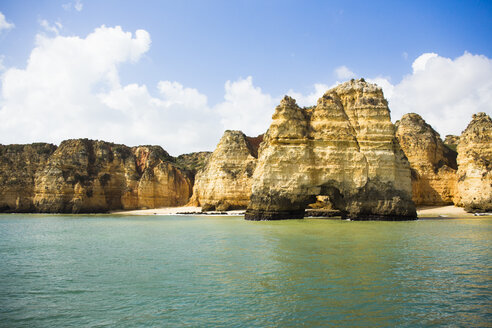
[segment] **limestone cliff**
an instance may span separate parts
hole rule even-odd
[[[460,136],[458,147],[458,155],[457,159],[458,165],[458,197],[456,204],[463,207],[470,212],[481,212],[492,211],[492,120],[487,114],[483,113],[474,114],[472,120]]]
[[[292,98],[286,96],[274,112],[271,125],[260,148],[257,167],[254,174],[251,199],[246,212],[246,219],[252,220],[302,218],[307,205],[316,201],[316,197],[321,195],[329,196],[331,202],[335,208],[341,210],[344,216],[355,219],[381,219],[396,220],[416,218],[415,206],[411,200],[411,183],[409,163],[400,148],[396,138],[387,103],[380,88],[361,79],[344,83],[326,92],[318,101],[316,107],[308,109],[301,109]]]
[[[197,206],[202,206],[202,210],[227,210],[245,208],[249,202],[251,191],[252,176],[256,166],[258,149],[259,145],[262,140],[262,136],[254,138],[245,136],[241,131],[234,131],[226,130],[214,152],[212,154],[203,170],[199,172],[196,176],[192,199],[190,203]]]
[[[457,182],[457,174],[456,176],[457,165],[456,161],[457,153],[445,145],[441,139],[439,134],[418,115],[419,114],[411,113],[403,116],[400,120],[396,122],[396,136],[404,152],[410,163],[412,172],[412,198],[416,205],[440,205],[453,204],[453,198],[456,194]]]
[[[168,206],[180,206],[187,203],[191,195],[193,183],[189,175],[181,169],[177,168],[173,158],[159,146],[138,146],[131,149],[135,157],[137,166],[136,175],[132,172],[132,179],[127,179],[127,183],[130,187],[130,194],[123,198],[123,208],[154,208]],[[135,194],[137,199],[137,206],[133,205]],[[136,185],[136,194],[131,187],[132,185]],[[128,199],[132,199],[132,202],[124,202]],[[135,177],[139,177],[139,179],[134,179]]]
[[[35,210],[33,205],[34,185],[35,174],[45,166],[49,158],[57,148],[55,145],[43,143],[36,143],[25,145],[0,145],[0,212],[32,212]]]
[[[175,165],[180,169],[189,173],[190,177],[194,179],[197,173],[204,168],[206,164],[212,153],[213,152],[204,151],[202,152],[197,152],[179,155],[175,161]]]
[[[192,183],[187,174],[174,166],[174,159],[158,146],[141,146],[132,148],[107,142],[84,139],[63,141],[58,148],[52,145],[42,144],[1,146],[0,151],[0,161],[2,168],[0,188],[0,212],[38,212],[61,213],[102,212],[117,209],[132,209],[184,205],[191,195]]]

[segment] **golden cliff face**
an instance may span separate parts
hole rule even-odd
[[[458,152],[457,163],[458,161],[458,194],[457,205],[462,206],[468,211],[473,212],[483,212],[492,211],[492,120],[487,114],[483,113],[474,114],[472,120],[461,135],[457,146]]]
[[[412,171],[412,198],[416,205],[442,205],[453,204],[453,200],[457,192],[457,174],[456,176],[457,164],[456,159],[457,153],[449,147],[445,145],[436,131],[421,118],[418,114],[410,113],[403,116],[400,121],[396,121],[396,135],[403,150],[410,163]],[[448,142],[452,139],[448,136]]]
[[[246,136],[240,131],[233,131],[227,130],[209,159],[203,170],[199,171],[196,176],[192,199],[189,204],[201,206],[203,210],[228,210],[246,208],[250,198],[251,192],[252,176],[256,166],[258,146],[262,139],[261,136],[256,138],[251,138]]]
[[[33,204],[34,178],[35,174],[45,166],[49,158],[57,148],[54,144],[36,143],[25,145],[0,145],[0,212],[32,212],[35,210]]]
[[[191,196],[192,186],[192,182],[190,178],[183,170],[179,169],[172,163],[172,159],[161,147],[155,146],[139,146],[131,149],[135,157],[136,167],[136,175],[132,172],[131,177],[127,178],[127,183],[130,188],[123,198],[123,209],[138,208],[154,208],[168,206],[180,206],[186,204]],[[135,206],[135,200],[138,205]]]
[[[411,199],[411,185],[409,164],[394,137],[394,127],[390,120],[389,110],[380,88],[361,79],[344,83],[328,91],[319,99],[316,107],[311,109],[301,109],[291,97],[285,97],[275,111],[272,123],[260,148],[258,163],[253,178],[252,194],[246,215],[247,220],[302,218],[307,205],[315,202],[317,196],[328,196],[331,203],[347,217],[358,219],[416,219],[415,207]]]
[[[16,197],[26,202],[31,202],[31,206],[25,211],[35,212],[68,213],[101,212],[118,209],[134,209],[184,205],[191,195],[192,183],[187,174],[172,164],[173,159],[159,146],[150,146],[130,147],[99,141],[85,139],[65,140],[55,151],[55,147],[43,157],[34,159],[36,169],[28,170],[26,179],[19,190],[10,191],[10,197],[0,194],[0,201],[5,203]],[[22,158],[31,156],[29,151],[19,151],[17,160],[12,162],[12,168],[22,164]],[[9,205],[3,207],[3,211],[20,211]],[[33,145],[24,145],[26,150]],[[2,156],[2,161],[6,161],[6,156]]]

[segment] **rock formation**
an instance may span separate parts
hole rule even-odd
[[[25,145],[0,145],[0,212],[34,212],[33,200],[34,182],[35,174],[45,166],[49,158],[57,148],[55,145],[43,143],[37,143]]]
[[[204,151],[202,152],[197,152],[179,155],[175,161],[175,165],[180,169],[189,173],[190,177],[194,179],[197,173],[204,168],[208,160],[212,153],[213,152]]]
[[[457,146],[459,142],[459,136],[451,135],[446,135],[445,139],[444,140],[444,144],[450,148],[455,151],[457,150]]]
[[[262,140],[262,136],[254,138],[245,136],[241,131],[234,131],[226,130],[215,150],[210,157],[204,169],[197,174],[194,187],[193,196],[190,204],[197,206],[202,206],[203,211],[214,210],[228,210],[245,208],[249,202],[251,191],[252,176],[256,166],[259,145]]]
[[[26,145],[13,151],[2,152],[1,163],[10,166],[9,170],[1,171],[20,178],[13,179],[1,184],[3,188],[0,197],[1,210],[15,212],[21,211],[59,213],[105,212],[117,209],[133,209],[185,205],[191,195],[192,183],[188,175],[173,165],[174,158],[170,156],[159,146],[141,146],[132,148],[107,142],[84,139],[62,141],[59,147],[43,144]],[[7,150],[15,146],[2,146]],[[15,186],[6,191],[5,186]],[[13,198],[19,205],[13,206]]]
[[[453,198],[456,193],[457,174],[456,176],[457,165],[456,161],[457,153],[445,145],[441,139],[439,134],[418,115],[413,113],[403,115],[400,121],[396,121],[396,135],[401,147],[410,163],[412,172],[412,198],[416,205],[440,205],[453,204]]]
[[[456,201],[457,205],[464,207],[468,212],[483,212],[492,211],[492,120],[487,114],[483,113],[474,114],[472,120],[460,136],[458,147],[458,155],[457,159],[458,165],[458,191],[459,199]]]
[[[409,163],[401,150],[396,138],[387,103],[380,88],[361,79],[344,83],[328,91],[319,99],[316,108],[301,109],[292,98],[286,96],[275,110],[272,123],[260,148],[257,167],[254,174],[251,199],[245,217],[252,220],[302,218],[307,205],[316,201],[316,197],[322,195],[328,196],[335,209],[340,209],[345,217],[356,219],[378,219],[399,220],[416,218],[415,206],[411,200],[411,183]]]

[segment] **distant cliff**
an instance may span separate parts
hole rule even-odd
[[[387,103],[380,88],[361,79],[344,83],[326,92],[314,108],[300,108],[292,98],[286,96],[276,109],[270,126],[260,147],[257,167],[253,177],[252,196],[246,212],[246,219],[256,220],[273,219],[302,218],[307,205],[315,202],[318,195],[328,196],[335,209],[341,210],[344,216],[355,219],[385,219],[389,220],[416,219],[415,207],[411,199],[410,166],[395,137],[394,126],[391,122]]]
[[[36,210],[33,205],[34,187],[34,181],[36,173],[44,168],[50,157],[55,151],[57,147],[55,145],[43,143],[35,143],[24,145],[0,145],[0,212],[33,212]]]
[[[492,211],[492,120],[487,114],[483,113],[474,114],[472,120],[460,136],[457,148],[458,152],[457,162],[458,162],[458,198],[456,203],[471,212],[477,212]]]
[[[417,205],[435,205],[454,204],[463,207],[469,212],[477,212],[492,211],[492,121],[489,116],[484,113],[475,114],[467,128],[463,132],[461,136],[447,135],[443,143],[438,133],[417,114],[411,113],[403,116],[401,120],[396,123],[397,128],[396,135],[402,148],[409,159],[412,171],[412,198]]]
[[[196,177],[191,205],[202,206],[203,210],[221,210],[243,209],[248,205],[251,193],[252,176],[256,166],[259,145],[262,140],[262,136],[254,138],[245,136],[241,131],[233,131],[227,130],[222,137],[214,152],[213,152],[203,170],[198,173]]]
[[[44,144],[0,146],[0,157],[2,168],[0,191],[0,210],[4,212],[91,213],[120,209],[135,209],[185,205],[191,195],[192,189],[192,176],[187,172],[177,167],[173,158],[159,146],[145,146],[133,147],[86,139],[64,140],[58,148],[53,145]]]
[[[457,174],[456,176],[457,164],[456,159],[457,153],[443,143],[439,134],[417,114],[411,113],[403,116],[400,120],[396,122],[396,136],[402,148],[410,163],[412,170],[412,198],[416,205],[440,205],[453,204],[453,199],[456,195],[457,181]],[[449,136],[448,141],[455,140]]]

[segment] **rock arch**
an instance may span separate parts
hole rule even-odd
[[[317,195],[331,193],[333,197],[338,197],[336,204],[350,219],[416,219],[415,207],[411,199],[410,166],[395,137],[394,127],[390,119],[389,110],[380,88],[361,80],[347,82],[326,92],[314,108],[300,108],[292,98],[286,96],[277,107],[272,117],[273,121],[260,148],[258,163],[253,178],[252,194],[245,217],[249,220],[260,220],[302,218],[306,207]]]

